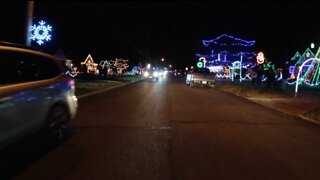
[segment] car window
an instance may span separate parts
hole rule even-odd
[[[0,85],[7,84],[33,81],[38,80],[42,80],[52,78],[59,75],[61,72],[59,65],[54,62],[46,57],[41,56],[37,55],[24,53],[20,52],[4,51],[0,51],[0,63],[3,67],[7,67],[2,71],[0,71]]]
[[[198,68],[200,69],[195,69],[194,72],[201,73],[210,73],[210,70],[207,68]]]

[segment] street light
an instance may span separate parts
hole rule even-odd
[[[170,63],[169,68],[172,68],[172,65]]]
[[[311,47],[312,49],[316,46],[315,45],[314,43],[311,43]]]
[[[162,58],[161,61],[164,62],[164,58]]]

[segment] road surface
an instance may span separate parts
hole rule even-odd
[[[37,156],[28,160],[23,167],[16,174],[13,179],[110,179],[188,179],[192,180],[199,179],[320,179],[319,167],[320,163],[320,128],[314,125],[286,115],[217,89],[213,89],[197,87],[190,88],[181,81],[173,80],[165,80],[157,82],[143,81],[118,88],[85,98],[79,100],[79,111],[72,123],[72,133],[62,145],[40,152],[35,152]],[[37,145],[32,148],[37,150]]]

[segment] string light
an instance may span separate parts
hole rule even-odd
[[[52,26],[48,25],[46,25],[46,22],[42,20],[39,23],[39,25],[35,25],[31,26],[31,40],[33,40],[40,45],[41,45],[46,41],[47,41],[51,40],[51,36],[50,33],[52,30]]]
[[[292,56],[291,60],[296,61],[296,60],[301,58],[301,54],[297,51],[293,57]]]
[[[296,63],[295,66],[299,65],[305,62],[307,59],[315,57],[314,53],[308,48],[307,48],[303,54]],[[308,56],[310,57],[307,57]]]
[[[204,40],[202,41],[205,46],[209,46],[212,42],[212,44],[216,44],[222,46],[230,46],[228,45],[235,46],[246,46],[244,47],[253,46],[255,43],[254,39],[253,41],[248,41],[238,38],[235,37],[230,35],[224,34],[214,39],[210,40]],[[226,37],[233,40],[238,41],[237,43],[222,43],[218,42],[221,38],[225,37]]]

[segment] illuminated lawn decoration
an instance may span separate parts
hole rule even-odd
[[[141,67],[137,66],[134,66],[131,71],[132,76],[133,75],[142,74],[142,70]]]
[[[122,58],[118,59],[116,57],[116,59],[113,64],[117,69],[117,75],[124,75],[125,70],[130,66],[127,64],[128,60],[120,59]]]
[[[200,68],[203,67],[205,68],[206,66],[206,58],[205,57],[201,57],[200,56],[199,61],[203,63],[202,64]],[[199,65],[200,65],[200,64],[199,63]],[[198,65],[197,64],[197,66],[198,66]]]
[[[251,77],[250,77],[248,72],[250,71],[247,71],[244,78],[243,78],[241,74],[242,74],[242,69],[243,68],[247,69],[249,68],[245,68],[241,62],[242,61],[237,61],[233,62],[231,67],[230,68],[231,71],[228,72],[231,73],[231,80],[233,81],[235,76],[239,75],[239,79],[241,83],[242,80],[251,79]],[[240,67],[242,66],[242,68]]]
[[[259,52],[256,58],[257,60],[257,64],[263,64],[265,61],[264,54],[261,52]]]
[[[308,68],[307,69],[301,79],[302,79],[303,82],[300,81],[299,83],[303,83],[312,86],[318,86],[320,84],[319,79],[320,81],[320,64],[318,60],[320,57],[320,46],[315,56],[317,59],[312,60],[310,65],[304,65]],[[303,69],[301,69],[301,70],[303,74]],[[306,64],[308,64],[307,62]]]
[[[197,67],[199,68],[203,68],[203,62],[199,61],[198,63],[197,61]]]
[[[99,64],[101,68],[101,72],[100,72],[102,76],[109,75],[114,75],[115,73],[113,71],[113,61],[111,60],[101,60]]]
[[[299,59],[295,64],[295,66],[298,66],[305,62],[307,60],[311,58],[314,58],[315,56],[313,52],[308,48],[307,48],[304,53],[303,53]]]
[[[70,70],[72,71],[66,71],[66,74],[72,77],[76,77],[79,73],[80,75],[80,73],[77,67],[74,67]]]
[[[293,57],[292,56],[291,61],[297,61],[301,58],[301,54],[297,51]]]
[[[294,56],[292,57],[290,62],[286,63],[290,65],[289,68],[289,79],[292,80],[296,79],[297,73],[298,75],[299,70],[301,70],[299,80],[299,84],[303,84],[311,86],[315,86],[319,85],[319,65],[318,61],[314,60],[312,61],[308,61],[306,64],[305,62],[310,59],[315,57],[319,59],[320,55],[320,47],[318,50],[316,54],[316,56],[308,47],[302,55],[301,56],[299,52],[296,52]],[[288,82],[289,85],[292,85],[296,82]],[[305,64],[302,66],[300,65]],[[294,65],[291,64],[295,63],[294,64]]]
[[[46,25],[46,22],[42,20],[41,20],[38,25],[35,25],[31,26],[31,39],[40,45],[41,45],[46,41],[47,41],[51,40],[51,36],[50,33],[52,30],[52,26],[48,25]]]
[[[84,62],[81,62],[81,66],[87,67],[86,68],[86,73],[91,74],[97,74],[95,75],[99,74],[98,65],[99,64],[95,63],[94,62],[90,54],[89,54]]]
[[[320,59],[316,58],[311,58],[307,60],[299,67],[299,71],[297,77],[295,89],[295,96],[297,96],[298,90],[298,85],[302,83],[303,82],[305,82],[305,79],[303,78],[300,79],[300,75],[305,64],[309,63],[310,62],[317,62],[317,73],[314,74],[315,82],[317,82],[313,85],[319,85],[319,76],[320,76],[319,72],[319,68],[318,66],[320,62]]]
[[[289,79],[295,79],[296,73],[295,75],[296,71],[296,67],[295,64],[301,59],[302,55],[297,51],[292,58],[288,61],[286,61],[286,66],[289,67]]]

